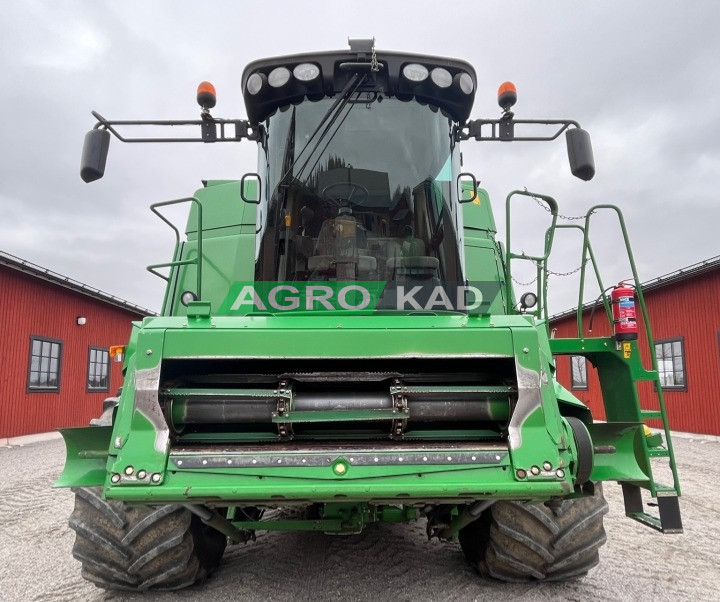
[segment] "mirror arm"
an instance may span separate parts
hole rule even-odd
[[[515,119],[512,112],[508,112],[502,119],[486,119],[470,120],[463,126],[456,129],[456,141],[467,140],[471,138],[477,141],[551,141],[556,139],[570,127],[580,128],[580,124],[573,120],[543,120]],[[519,124],[551,125],[560,126],[554,134],[549,136],[514,136],[514,126]],[[491,133],[484,135],[484,126],[489,126]]]
[[[205,112],[200,120],[109,120],[92,110],[92,115],[98,120],[93,129],[104,128],[120,141],[130,143],[163,142],[236,142],[245,139],[254,141],[262,139],[261,127],[253,127],[248,120],[236,120],[216,118]],[[115,126],[192,126],[193,124],[201,127],[201,136],[196,138],[128,137],[121,135]],[[234,126],[234,135],[226,130],[226,126]]]
[[[500,119],[489,119],[472,120],[454,129],[454,135],[456,142],[472,138],[479,141],[554,141],[565,131],[569,161],[572,174],[581,179],[587,181],[593,178],[595,174],[595,166],[591,142],[588,132],[582,129],[577,121],[571,120],[516,120],[512,112],[507,109]],[[515,136],[515,128],[517,124],[528,124],[550,126],[558,126],[554,134],[547,136]],[[483,126],[490,126],[490,135],[483,135]]]

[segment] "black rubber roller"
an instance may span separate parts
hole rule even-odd
[[[594,453],[592,441],[586,425],[579,419],[572,417],[565,417],[572,430],[575,442],[578,450],[577,461],[576,484],[581,486],[585,484],[590,478],[594,464]]]

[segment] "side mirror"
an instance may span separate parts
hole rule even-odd
[[[566,138],[569,160],[572,174],[577,177],[585,181],[591,180],[595,174],[595,164],[590,136],[587,131],[580,128],[571,128],[566,131]]]
[[[457,178],[457,191],[459,203],[468,203],[474,201],[477,197],[477,181],[473,173],[465,172],[459,174]],[[471,179],[462,179],[465,177]]]
[[[262,182],[258,173],[252,172],[243,175],[241,179],[240,188],[241,197],[244,202],[252,204],[260,204],[262,196]]]
[[[82,154],[81,163],[80,175],[83,181],[87,183],[94,181],[103,177],[109,148],[110,136],[110,132],[104,129],[92,129],[85,136]]]

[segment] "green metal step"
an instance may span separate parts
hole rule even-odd
[[[650,458],[656,458],[669,457],[669,453],[667,449],[662,448],[658,449],[649,449],[648,451]],[[656,484],[656,488],[659,488],[660,486]]]
[[[659,517],[651,515],[645,511],[640,487],[630,482],[621,482],[623,493],[626,516],[658,531],[665,533],[682,533],[683,529],[678,500],[678,494],[675,488],[669,486],[657,484],[655,487],[657,504],[649,504],[658,507]]]
[[[658,381],[658,372],[653,370],[643,370],[636,373],[635,378],[638,381]]]
[[[663,530],[661,520],[657,517],[656,517],[644,512],[634,512],[626,514],[628,517],[640,523],[650,527],[658,531],[662,532]]]
[[[664,414],[659,410],[640,410],[641,417],[645,419],[662,419]]]

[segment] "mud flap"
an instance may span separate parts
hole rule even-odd
[[[66,460],[64,469],[54,487],[88,487],[104,485],[107,473],[106,467],[112,431],[111,426],[103,427],[87,427],[60,429],[59,431],[63,437],[66,448]]]

